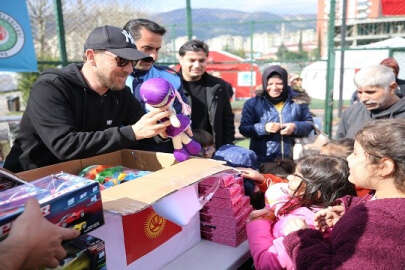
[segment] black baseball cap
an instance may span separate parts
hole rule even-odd
[[[99,50],[106,50],[124,59],[131,60],[140,60],[153,61],[152,57],[149,56],[137,50],[133,39],[130,33],[120,28],[114,26],[107,25],[95,28],[89,35],[86,41],[84,46],[84,50],[90,49]]]

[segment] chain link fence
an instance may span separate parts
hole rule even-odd
[[[192,10],[193,26],[193,37],[205,41],[213,51],[222,51],[235,56],[233,61],[228,59],[227,64],[236,64],[248,62],[262,67],[270,63],[284,64],[292,72],[299,73],[308,63],[319,57],[316,38],[316,15],[296,17],[282,17],[268,13],[250,13],[226,10],[218,10],[218,14],[211,14],[213,10],[201,9]],[[97,26],[108,24],[118,26],[122,26],[130,19],[142,17],[151,19],[165,26],[168,30],[159,56],[159,62],[167,64],[173,64],[177,63],[176,54],[180,46],[187,40],[186,13],[184,9],[160,14],[149,13],[148,1],[129,1],[107,0],[102,1],[90,0],[62,0],[64,35],[67,58],[69,62],[81,61],[83,50],[83,45],[90,31]],[[60,61],[60,48],[58,32],[58,22],[55,10],[55,1],[47,0],[27,0],[37,56],[40,61]]]
[[[327,94],[327,74],[334,73],[334,81],[332,76],[333,99],[339,99],[341,88],[343,100],[348,100],[354,90],[353,79],[355,72],[364,65],[377,64],[385,57],[394,56],[400,64],[400,77],[405,78],[405,45],[401,38],[405,37],[405,2],[400,0],[345,0],[319,0],[318,5],[318,13],[310,15],[281,16],[265,12],[247,12],[219,9],[192,9],[192,37],[206,41],[211,50],[219,53],[210,55],[208,71],[228,81],[233,85],[237,98],[249,98],[261,85],[261,71],[269,64],[281,64],[292,74],[300,75],[303,79],[303,86],[313,98],[312,108],[325,108],[323,100]],[[62,7],[65,47],[68,62],[78,62],[82,60],[83,45],[90,31],[97,26],[108,24],[122,27],[128,20],[141,17],[151,19],[165,26],[167,30],[158,60],[161,64],[170,65],[177,64],[177,51],[187,40],[187,28],[186,1],[184,1],[184,8],[157,14],[152,12],[151,2],[145,1],[115,0],[61,0]],[[58,30],[59,22],[55,6],[56,1],[48,0],[26,0],[30,15],[35,47],[38,60],[44,64],[54,60],[53,65],[61,63],[60,38]],[[327,65],[328,58],[328,41],[332,37],[336,62]],[[396,38],[396,42],[377,45],[374,44],[392,38]],[[336,18],[333,24],[332,31],[328,31],[331,15]],[[298,4],[297,13],[305,14]],[[331,2],[336,2],[335,10],[331,10]]]

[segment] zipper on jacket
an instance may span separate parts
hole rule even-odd
[[[280,144],[281,148],[281,152],[282,160],[284,160],[284,146],[283,135],[280,134],[281,138]],[[284,104],[283,107],[280,111],[278,111],[280,122],[280,129],[282,128],[283,122],[282,111],[284,107]]]
[[[82,130],[86,130],[85,127],[86,129],[87,111],[86,113],[87,99],[87,89],[85,88],[83,88],[84,97],[83,100],[83,107],[82,124]]]

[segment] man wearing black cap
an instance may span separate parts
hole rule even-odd
[[[137,61],[149,58],[145,54],[137,50],[129,33],[119,28],[111,26],[102,26],[94,29],[90,34],[84,46],[84,64],[71,64],[61,69],[52,69],[44,72],[33,85],[25,112],[21,121],[20,129],[10,153],[7,157],[4,165],[6,169],[16,172],[53,164],[63,161],[91,156],[126,148],[135,148],[139,140],[153,137],[163,132],[168,125],[170,121],[158,122],[168,116],[169,112],[152,112],[145,114],[136,100],[125,85],[126,78],[132,71]]]

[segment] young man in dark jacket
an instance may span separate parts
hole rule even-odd
[[[169,112],[152,112],[144,115],[140,105],[125,86],[126,78],[132,71],[137,60],[148,58],[148,56],[136,50],[131,35],[124,30],[111,26],[102,26],[94,29],[90,34],[85,44],[84,65],[71,64],[61,69],[54,69],[44,72],[33,85],[25,112],[21,121],[19,132],[10,153],[7,157],[4,165],[6,169],[16,172],[53,164],[63,161],[91,156],[121,149],[136,147],[138,141],[147,138],[151,138],[164,132],[170,121],[159,123],[158,121],[168,116]]]
[[[192,40],[185,43],[179,50],[179,61],[181,66],[180,75],[182,79],[183,87],[186,95],[191,101],[192,112],[191,116],[193,129],[202,129],[207,131],[213,135],[216,149],[223,145],[233,143],[234,139],[234,116],[232,112],[230,101],[233,91],[231,85],[223,80],[206,73],[207,60],[209,51],[208,47],[204,42],[197,40]]]

